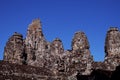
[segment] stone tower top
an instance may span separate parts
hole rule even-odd
[[[110,27],[109,31],[119,31],[118,27]]]
[[[30,38],[39,38],[44,36],[42,31],[42,27],[40,19],[34,19],[30,25],[29,25],[27,33],[27,37],[34,36],[32,37]]]
[[[22,34],[16,32],[12,35],[15,37],[15,36],[22,37],[23,37]]]
[[[32,30],[36,31],[37,29],[41,30],[42,27],[40,19],[34,19],[31,24],[30,24],[28,29],[31,30]]]
[[[105,47],[106,57],[109,56],[113,56],[114,54],[114,56],[118,54],[120,54],[119,50],[120,52],[120,32],[118,28],[116,27],[110,27],[110,28],[107,33],[105,44]]]
[[[62,54],[64,51],[63,45],[61,40],[58,38],[57,38],[54,40],[53,41],[51,45],[52,53],[58,54]]]
[[[25,40],[25,44],[29,45],[29,47],[32,47],[34,49],[38,48],[40,45],[38,46],[39,43],[42,43],[40,42],[45,40],[42,30],[42,28],[41,24],[40,19],[36,19],[31,22],[33,23],[30,23],[30,24],[27,31],[27,35]]]
[[[76,32],[73,38],[72,43],[72,49],[74,50],[76,50],[81,49],[79,50],[84,49],[89,49],[89,44],[86,36],[84,32]]]
[[[55,38],[54,42],[55,41],[63,42],[58,38]]]
[[[16,32],[9,38],[9,39],[7,43],[6,44],[4,52],[4,60],[7,61],[12,62],[10,63],[15,63],[22,64],[22,60],[23,60],[21,57],[21,56],[23,52],[23,47],[24,49],[23,44],[23,38],[22,34],[20,34]]]

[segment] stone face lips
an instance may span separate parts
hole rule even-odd
[[[32,22],[29,26],[27,31],[27,35],[25,39],[23,39],[22,35],[18,33],[13,33],[15,34],[11,37],[10,38],[6,44],[4,54],[4,61],[7,61],[13,63],[30,65],[36,67],[40,67],[45,68],[50,70],[53,74],[58,76],[65,75],[72,79],[79,73],[81,75],[89,75],[92,71],[94,69],[101,69],[101,68],[105,70],[114,70],[116,66],[118,66],[120,62],[120,56],[119,58],[120,50],[119,52],[120,46],[120,33],[118,29],[119,28],[110,28],[110,29],[107,33],[107,35],[105,43],[105,50],[106,54],[104,62],[94,62],[91,54],[89,49],[90,47],[87,37],[84,32],[76,32],[72,40],[72,44],[71,45],[72,49],[70,50],[64,50],[64,48],[62,42],[59,38],[57,38],[51,42],[49,42],[46,40],[42,31],[42,27],[41,22],[39,19],[36,19],[32,21]],[[101,65],[103,66],[100,66]]]

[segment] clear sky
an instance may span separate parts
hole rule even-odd
[[[71,43],[73,36],[76,31],[84,31],[86,34],[88,38],[90,45],[90,49],[91,53],[93,56],[95,61],[103,61],[104,59],[104,45],[105,41],[106,33],[110,26],[120,27],[120,0],[0,0],[0,47],[0,59],[4,59],[3,58],[4,47],[8,39],[14,32],[18,32],[22,34],[23,34],[24,38],[26,35],[27,29],[32,20],[36,18],[40,18],[42,22],[43,27],[43,31],[46,39],[51,42],[54,38],[59,37],[63,42],[65,50],[66,49],[71,49]]]

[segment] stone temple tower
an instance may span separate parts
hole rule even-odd
[[[41,23],[39,19],[34,19],[36,20],[33,20],[31,24],[29,26],[27,32],[27,36],[25,40],[25,51],[26,49],[25,53],[27,54],[27,61],[28,65],[32,65],[40,67],[41,65],[41,67],[45,64],[42,64],[44,61],[43,57],[45,53],[45,49],[47,45],[47,43],[42,32],[42,27]]]
[[[105,44],[105,47],[106,57],[115,56],[116,55],[120,55],[120,32],[118,28],[112,27],[108,30]]]
[[[105,43],[105,54],[106,52],[105,57],[105,62],[104,60],[105,64],[106,64],[110,67],[108,67],[109,70],[113,70],[117,67],[116,66],[120,65],[120,33],[119,29],[115,27],[111,27],[107,32]]]
[[[62,55],[64,52],[64,50],[62,42],[59,38],[56,38],[51,44],[51,53],[54,55]]]
[[[87,38],[84,32],[76,32],[73,38],[72,43],[72,48],[73,52],[78,53],[86,54],[90,55],[89,47],[89,43]]]
[[[4,52],[4,61],[10,61],[8,62],[13,63],[22,64],[23,59],[22,61],[22,55],[24,50],[23,43],[23,36],[20,34],[16,32],[12,35],[12,38],[11,36],[6,44],[6,46]]]
[[[71,75],[75,74],[76,72],[84,75],[90,74],[92,66],[93,58],[90,53],[89,47],[89,43],[87,38],[84,32],[76,32],[74,35],[74,36],[72,40],[72,50],[71,51],[67,51],[66,54],[67,54],[66,58],[66,62],[65,62],[67,65],[66,71],[69,73],[71,73]]]

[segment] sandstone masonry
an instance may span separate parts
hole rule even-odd
[[[24,64],[36,67],[41,67],[47,69],[49,69],[53,74],[57,76],[64,75],[68,76],[68,80],[76,80],[76,77],[75,77],[78,73],[82,75],[89,75],[92,71],[94,69],[112,70],[111,71],[115,70],[116,66],[120,65],[120,32],[118,28],[114,27],[112,27],[108,30],[107,35],[105,42],[105,51],[106,55],[105,56],[105,60],[102,62],[94,62],[91,54],[89,49],[90,47],[87,37],[84,32],[76,32],[73,37],[71,47],[73,49],[69,50],[64,50],[62,42],[63,41],[58,38],[57,38],[51,42],[49,42],[46,40],[44,35],[42,31],[42,27],[41,22],[39,19],[34,19],[31,24],[28,26],[27,35],[25,39],[23,39],[22,35],[16,32],[14,33],[12,37],[11,36],[6,44],[4,52],[4,61],[7,61],[11,63],[16,63],[22,65]]]

